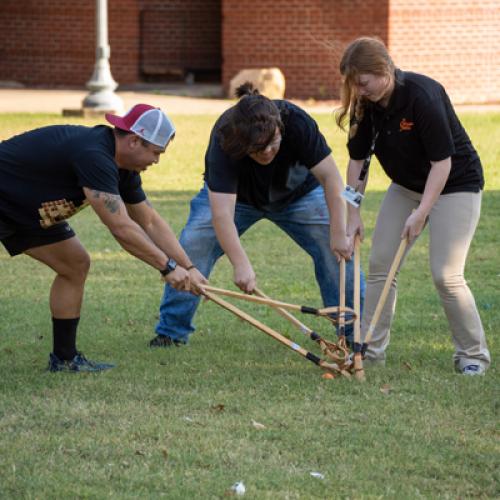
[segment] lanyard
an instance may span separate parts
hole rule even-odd
[[[359,190],[368,172],[372,156],[374,154],[376,142],[382,128],[386,113],[384,114],[377,131],[376,128],[374,118],[373,109],[371,109],[371,122],[372,138],[370,147],[366,157],[365,158],[358,179],[358,184],[355,189],[348,185],[342,193],[342,197],[349,203],[355,207],[359,208],[364,197],[364,196]]]
[[[371,119],[372,139],[370,147],[366,157],[364,160],[362,168],[359,175],[358,180],[360,183],[364,181],[368,172],[370,166],[372,155],[374,154],[376,142],[382,128],[383,122],[385,117],[385,113],[381,120],[380,127],[376,131],[375,125],[373,109],[371,109]]]

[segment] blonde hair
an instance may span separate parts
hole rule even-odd
[[[350,43],[345,50],[340,63],[340,73],[343,78],[342,85],[340,90],[341,104],[340,108],[336,111],[336,122],[343,131],[348,114],[350,119],[349,134],[349,138],[355,137],[358,126],[364,115],[364,101],[361,97],[357,95],[355,85],[360,74],[371,74],[379,76],[386,76],[393,79],[395,72],[395,65],[386,48],[383,42],[378,39],[369,37],[361,37]]]

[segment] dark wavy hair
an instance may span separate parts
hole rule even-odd
[[[232,158],[239,160],[253,150],[265,149],[274,138],[277,127],[282,133],[284,128],[280,112],[276,104],[268,98],[260,94],[258,90],[254,88],[252,83],[246,82],[237,88],[235,93],[239,100],[237,104],[231,109],[224,123],[219,130],[219,141],[224,152]]]

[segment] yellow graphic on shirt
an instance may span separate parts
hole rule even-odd
[[[43,202],[38,210],[41,218],[39,222],[40,222],[41,227],[45,229],[65,220],[78,212],[84,208],[90,203],[86,199],[80,206],[76,207],[74,203],[65,199]]]

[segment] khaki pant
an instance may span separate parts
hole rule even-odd
[[[430,234],[430,261],[432,276],[449,323],[455,348],[454,361],[459,370],[468,364],[480,364],[486,369],[491,361],[483,328],[473,296],[464,278],[464,268],[467,255],[480,215],[481,193],[460,192],[441,195],[433,207],[429,216],[428,223]],[[405,222],[412,210],[418,207],[422,195],[393,183],[389,188],[383,201],[376,223],[370,257],[369,272],[366,284],[366,295],[361,330],[364,338],[382,290],[391,264],[401,240],[400,236]],[[390,339],[390,328],[396,305],[397,286],[396,277],[391,286],[388,297],[368,348],[366,356],[368,360],[377,361],[385,360],[385,351]]]

